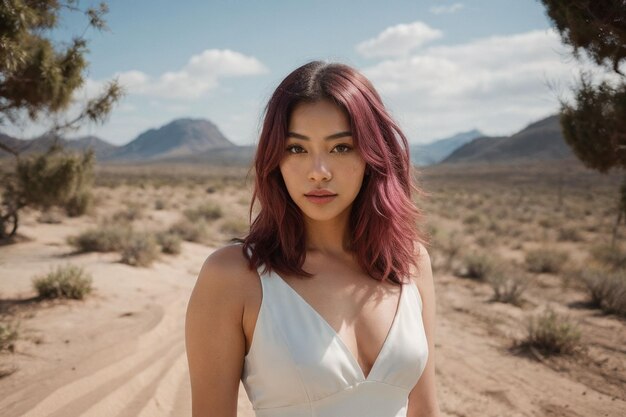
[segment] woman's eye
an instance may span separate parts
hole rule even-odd
[[[300,146],[296,145],[291,145],[286,148],[286,151],[289,153],[301,153],[298,151],[303,149]],[[296,151],[293,150],[295,149]]]
[[[340,144],[335,147],[335,149],[339,149],[339,153],[345,153],[349,152],[352,148],[349,146],[344,144]]]

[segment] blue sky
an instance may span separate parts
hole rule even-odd
[[[390,111],[413,143],[423,143],[475,128],[489,135],[509,134],[558,110],[556,86],[563,91],[582,65],[571,59],[545,15],[543,6],[538,0],[406,1],[402,0],[374,1],[317,0],[214,1],[110,0],[106,18],[110,32],[87,31],[90,64],[85,85],[76,95],[77,103],[96,94],[107,81],[117,76],[128,92],[117,106],[106,124],[86,126],[70,136],[93,134],[117,145],[126,144],[146,129],[159,127],[179,117],[205,118],[211,120],[235,144],[251,144],[256,141],[264,106],[274,88],[293,69],[313,59],[340,61],[356,67],[372,80]],[[86,28],[86,19],[80,14],[63,13],[61,28],[53,34],[57,40],[68,40]],[[3,129],[19,137],[34,136],[40,127],[31,125],[20,133],[15,129]],[[81,7],[98,3],[81,1]]]

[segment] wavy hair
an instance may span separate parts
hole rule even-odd
[[[351,234],[351,248],[360,265],[369,276],[380,281],[386,280],[399,284],[407,281],[411,264],[418,268],[419,243],[427,246],[428,238],[419,231],[423,212],[413,203],[413,197],[427,194],[414,184],[408,140],[385,108],[379,95],[369,80],[354,68],[344,64],[312,61],[294,70],[276,88],[265,108],[263,124],[252,168],[255,172],[254,188],[249,213],[250,231],[243,239],[235,238],[235,242],[243,243],[242,248],[251,269],[264,264],[266,272],[273,270],[305,277],[313,276],[302,268],[306,256],[305,227],[301,211],[290,197],[279,168],[279,163],[284,156],[289,121],[294,107],[301,102],[332,101],[345,111],[349,117],[354,143],[366,163],[369,175],[365,176],[360,190],[352,206],[349,222]],[[260,211],[252,222],[253,207],[258,199]]]

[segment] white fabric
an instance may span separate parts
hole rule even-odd
[[[413,282],[403,285],[395,318],[381,350],[367,378],[354,357],[331,326],[290,285],[274,272],[264,274],[262,265],[258,269],[263,291],[263,296],[250,350],[246,356],[241,380],[258,417],[406,417],[408,395],[421,376],[428,357],[428,347],[422,320],[422,301],[417,287]]]

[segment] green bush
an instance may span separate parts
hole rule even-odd
[[[248,232],[249,230],[249,225],[247,221],[240,219],[232,218],[228,218],[230,219],[225,219],[220,228],[221,231],[227,234],[235,235],[239,237]]]
[[[546,354],[568,354],[574,352],[580,341],[581,333],[577,326],[566,318],[557,314],[550,308],[537,316],[531,317],[527,322],[527,336],[524,342],[525,345],[534,347]]]
[[[164,231],[156,234],[157,241],[160,246],[163,253],[172,254],[179,254],[181,251],[181,245],[182,239],[179,235],[170,231]]]
[[[613,247],[609,244],[600,244],[592,247],[590,253],[595,260],[611,269],[626,269],[626,249],[617,244]]]
[[[480,280],[484,280],[497,268],[498,264],[497,260],[493,256],[481,251],[474,251],[464,256],[464,261],[465,271],[461,274],[465,277]]]
[[[209,233],[207,224],[204,220],[200,220],[193,222],[185,218],[180,220],[176,223],[170,227],[169,231],[180,236],[184,240],[192,242],[196,242],[200,243],[204,242],[207,238]]]
[[[144,208],[141,204],[132,202],[128,203],[126,208],[118,211],[112,215],[112,220],[115,222],[131,222],[138,219],[142,218]]]
[[[506,268],[496,268],[489,273],[486,279],[494,291],[494,300],[499,302],[508,303],[519,306],[521,303],[521,298],[529,283],[529,277],[523,273],[510,267]]]
[[[526,264],[529,271],[537,273],[558,273],[569,257],[569,253],[549,248],[541,248],[528,251],[526,254]]]
[[[192,222],[195,222],[199,220],[203,220],[208,221],[215,220],[220,218],[224,215],[220,206],[211,202],[209,202],[197,207],[193,209],[188,209],[184,211],[184,216]]]
[[[626,270],[610,270],[606,268],[589,266],[580,271],[579,277],[586,287],[593,303],[607,313],[614,313],[622,316],[626,316]]]
[[[583,240],[580,230],[576,227],[563,227],[558,230],[558,241],[566,241],[579,242]]]
[[[159,256],[159,249],[154,235],[146,232],[135,232],[124,243],[121,250],[122,262],[134,266],[150,266]]]
[[[81,190],[74,195],[65,203],[64,208],[67,215],[71,217],[76,217],[81,216],[85,214],[93,207],[94,201],[93,196],[89,190]]]
[[[14,348],[14,343],[17,339],[18,335],[18,325],[12,322],[8,323],[0,323],[0,351],[9,351],[13,352]]]
[[[122,248],[124,243],[129,237],[133,230],[128,225],[117,223],[113,223],[108,225],[102,225],[97,228],[88,229],[76,236],[71,236],[67,238],[67,242],[81,252],[103,252],[116,251]]]
[[[55,298],[83,299],[85,295],[89,294],[92,290],[92,277],[80,267],[69,264],[64,266],[60,266],[46,275],[41,277],[35,277],[33,280],[33,285],[40,298],[48,299]]]
[[[166,208],[166,205],[165,201],[159,198],[159,199],[156,200],[154,206],[155,210],[162,210]]]

